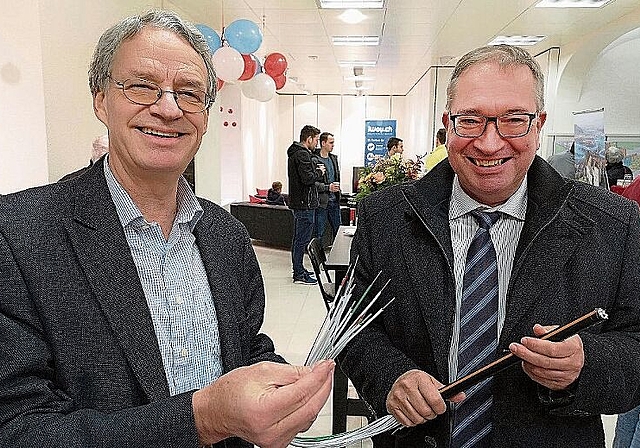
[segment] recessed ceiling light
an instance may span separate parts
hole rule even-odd
[[[373,81],[376,79],[372,77],[362,76],[348,76],[343,78],[346,81]]]
[[[375,67],[377,63],[377,61],[340,61],[338,62],[340,67],[351,67],[355,66],[364,67]]]
[[[380,40],[379,36],[332,36],[332,43],[337,46],[375,46],[379,45]]]
[[[541,35],[535,36],[522,36],[517,35],[513,36],[498,36],[486,45],[497,45],[504,44],[518,46],[528,46],[535,45],[547,37]]]
[[[363,14],[357,9],[348,9],[338,16],[339,19],[346,23],[351,24],[356,24],[361,22],[367,18],[367,16]]]
[[[384,0],[317,0],[317,4],[319,8],[328,9],[347,9],[351,8],[364,9],[380,9],[384,7]]]
[[[543,0],[537,4],[536,3],[536,7],[559,8],[600,8],[613,0]]]

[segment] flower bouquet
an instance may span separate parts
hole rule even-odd
[[[393,156],[385,158],[379,158],[373,167],[366,167],[363,171],[358,181],[358,192],[355,198],[357,202],[375,191],[383,189],[389,186],[404,182],[419,179],[422,168],[422,162],[419,157],[415,160],[407,159],[403,159],[400,154],[394,154]]]

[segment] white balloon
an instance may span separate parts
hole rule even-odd
[[[241,90],[244,96],[250,99],[255,99],[255,88],[253,84],[253,81],[254,77],[249,80],[241,82]]]
[[[272,99],[274,95],[276,90],[275,81],[268,74],[264,73],[260,73],[255,75],[251,82],[253,83],[253,87],[255,94],[255,98],[259,101],[264,102],[268,101]]]
[[[243,73],[244,69],[244,61],[240,53],[233,48],[224,45],[215,51],[212,58],[212,63],[218,77],[226,82],[236,81]]]

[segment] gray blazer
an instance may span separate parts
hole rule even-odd
[[[568,323],[597,307],[605,308],[611,318],[605,325],[582,334],[586,364],[574,389],[569,393],[557,394],[538,386],[517,365],[494,377],[493,434],[492,447],[604,447],[604,432],[599,413],[613,414],[631,409],[640,402],[640,221],[637,205],[605,190],[563,178],[538,156],[528,172],[528,204],[525,224],[520,236],[507,295],[507,313],[499,343],[499,353],[508,348],[509,343],[531,334],[534,323],[547,325]],[[448,211],[454,173],[446,160],[416,182],[388,188],[367,198],[360,204],[358,228],[352,245],[352,258],[359,256],[357,279],[359,291],[382,269],[384,280],[391,279],[384,298],[397,298],[376,322],[349,345],[340,362],[358,390],[380,415],[386,414],[386,397],[394,381],[409,369],[422,369],[446,385],[449,376],[448,361],[455,304],[455,285]],[[448,414],[409,431],[401,432],[395,440],[388,436],[377,439],[375,446],[430,447],[447,447],[449,443]]]
[[[104,177],[102,161],[82,176],[65,182],[28,190],[0,198],[0,446],[23,447],[197,447],[198,443],[191,403],[192,392],[170,397],[160,353],[151,318],[133,260]],[[283,361],[274,351],[273,342],[259,331],[263,321],[264,289],[259,267],[245,228],[225,211],[209,201],[200,200],[204,213],[194,231],[210,284],[217,313],[224,371],[264,360]],[[229,447],[248,447],[253,446],[234,438],[217,445]]]

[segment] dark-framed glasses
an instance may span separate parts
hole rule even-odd
[[[156,84],[150,81],[139,78],[131,78],[120,82],[110,77],[108,78],[121,89],[125,97],[133,103],[140,105],[150,106],[158,102],[164,93],[171,93],[177,105],[183,112],[190,113],[197,113],[202,112],[210,106],[211,102],[210,97],[205,91],[197,89],[185,88],[175,91],[162,89]]]
[[[529,133],[531,126],[533,120],[537,117],[538,113],[510,113],[499,116],[488,117],[483,115],[463,114],[448,115],[452,121],[455,133],[460,137],[465,138],[475,138],[479,137],[484,133],[489,122],[494,122],[496,126],[498,134],[504,138],[515,138],[524,136]]]

